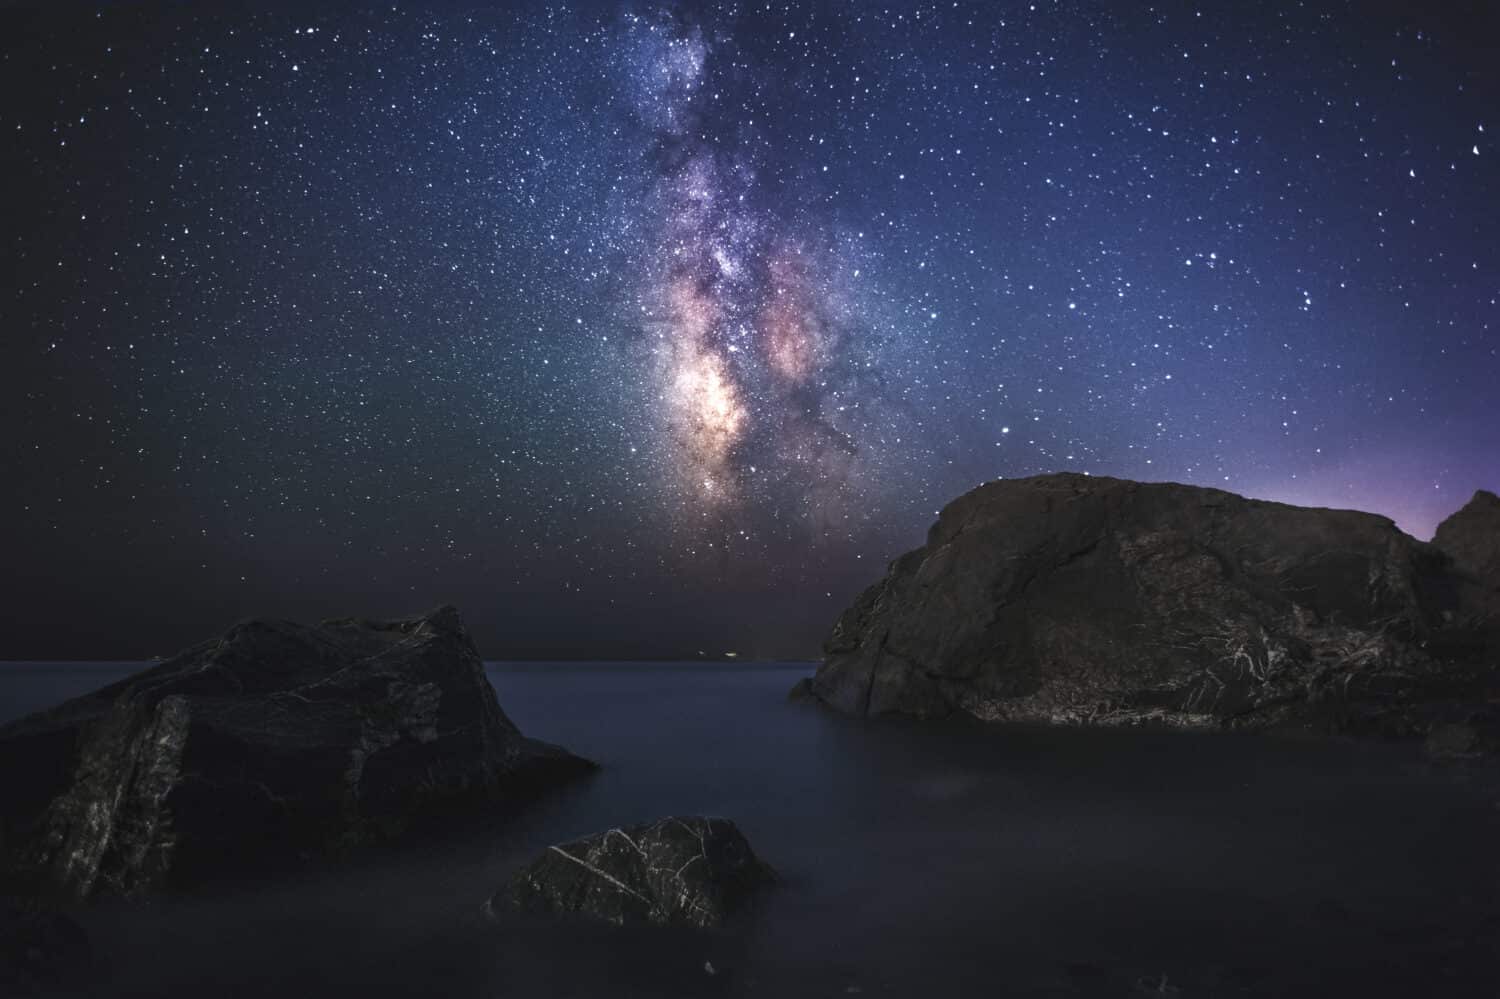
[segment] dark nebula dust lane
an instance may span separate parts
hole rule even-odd
[[[1482,4],[1440,10],[1318,1],[1292,9],[1072,3],[540,3],[371,7],[13,4],[0,11],[0,162],[7,198],[0,254],[4,515],[12,657],[153,655],[183,646],[245,615],[400,614],[447,600],[462,606],[489,656],[810,656],[839,608],[894,555],[915,545],[943,503],[983,480],[1063,470],[1206,485],[1285,502],[1373,509],[1423,538],[1477,488],[1500,489],[1500,422],[1494,419],[1500,262],[1499,82],[1486,47],[1497,17]]]

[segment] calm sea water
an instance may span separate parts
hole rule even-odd
[[[1247,737],[858,722],[784,700],[806,664],[691,665],[687,664],[494,664],[489,673],[507,713],[530,735],[561,743],[604,764],[599,775],[545,799],[516,820],[347,868],[226,896],[138,906],[103,904],[80,913],[108,968],[104,995],[552,997],[731,996],[1486,996],[1500,995],[1500,792],[1493,771],[1431,767],[1407,749]],[[567,931],[503,932],[485,922],[479,906],[509,872],[548,843],[667,814],[706,814],[732,817],[783,879],[743,928],[709,935]],[[0,721],[21,715],[117,679],[133,665],[14,664],[0,667]]]

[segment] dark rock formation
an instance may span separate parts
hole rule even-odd
[[[1484,493],[1444,527],[1441,547],[1415,541],[1379,515],[1259,502],[1215,489],[1062,474],[984,484],[945,507],[923,547],[903,556],[843,614],[825,645],[826,657],[811,686],[818,699],[844,712],[1108,724],[1152,721],[1192,727],[1258,727],[1292,724],[1342,731],[1421,735],[1443,721],[1468,722],[1464,710],[1494,692],[1496,633],[1468,596],[1453,561],[1488,573],[1496,543],[1494,498]],[[1450,627],[1459,616],[1469,625],[1461,637]]]
[[[1437,760],[1452,760],[1491,755],[1500,750],[1500,705],[1487,705],[1474,708],[1455,720],[1437,719],[1428,729],[1424,747],[1429,756]]]
[[[1449,555],[1460,570],[1493,589],[1500,589],[1500,496],[1480,489],[1464,507],[1441,523],[1434,536],[1433,543]]]
[[[92,964],[92,951],[83,929],[68,916],[30,902],[0,897],[0,995],[16,997],[47,994],[63,987],[77,986],[86,979]]]
[[[722,818],[669,817],[647,825],[612,830],[551,848],[516,874],[488,903],[492,915],[579,917],[622,925],[670,925],[706,928],[718,926],[748,901],[757,889],[775,879],[772,870],[758,859],[734,823]]]
[[[816,700],[811,678],[802,678],[796,682],[788,693],[787,698],[789,702],[798,703]]]
[[[104,892],[129,896],[246,874],[339,854],[359,845],[392,840],[452,809],[492,807],[514,801],[594,766],[554,746],[526,739],[502,712],[458,612],[446,606],[423,617],[381,623],[345,618],[310,627],[279,621],[251,621],[123,681],[0,729],[0,844],[8,876],[37,889],[82,897]]]
[[[1459,592],[1459,613],[1462,625],[1472,630],[1491,631],[1500,623],[1500,497],[1480,489],[1466,505],[1439,525],[1432,542],[1452,559]]]

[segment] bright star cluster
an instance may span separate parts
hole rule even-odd
[[[1283,501],[1374,509],[1422,537],[1478,488],[1500,489],[1500,420],[1495,419],[1500,210],[1494,115],[1500,96],[1481,13],[1314,0],[1297,6],[1038,2],[525,2],[491,5],[15,5],[0,14],[0,157],[9,198],[0,246],[0,328],[5,329],[5,532],[15,636],[0,656],[137,656],[171,651],[250,614],[386,614],[451,600],[493,656],[811,655],[840,607],[922,534],[941,504],[983,480],[1061,470],[1196,483]]]

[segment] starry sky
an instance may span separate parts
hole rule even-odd
[[[1500,97],[1492,4],[1445,3],[1437,13],[1365,3],[643,3],[613,2],[392,5],[18,4],[0,11],[1,310],[6,628],[0,658],[130,658],[170,653],[248,616],[392,615],[455,602],[490,657],[810,657],[843,605],[922,535],[943,503],[984,480],[1063,470],[1209,485],[1272,500],[1379,511],[1422,539],[1477,488],[1500,489]]]

